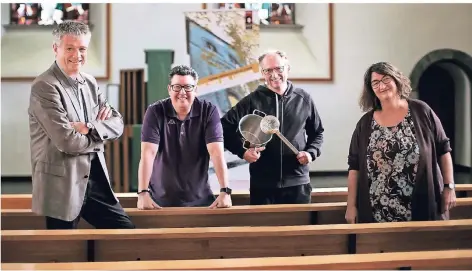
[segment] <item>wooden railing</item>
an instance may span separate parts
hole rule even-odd
[[[314,188],[312,194],[312,203],[341,202],[345,202],[347,199],[347,187],[340,187],[338,188]],[[1,209],[31,209],[31,201],[32,197],[31,194],[1,194]],[[117,196],[123,208],[137,208],[137,193],[116,193]],[[233,205],[249,205],[249,191],[234,191],[232,197]],[[458,184],[456,190],[457,197],[461,198],[466,197],[472,197],[472,184]],[[215,195],[220,192],[215,191]]]
[[[204,207],[175,207],[165,208],[158,210],[139,210],[135,208],[125,208],[125,212],[129,215],[134,224],[139,228],[172,228],[205,227],[248,226],[275,226],[298,225],[333,224],[339,224],[346,223],[344,216],[346,208],[346,202],[340,202],[336,203],[319,203],[309,204],[237,206],[225,209],[211,209]],[[45,220],[43,216],[39,216],[26,209],[4,209],[2,212],[2,230],[20,230],[45,229]],[[461,198],[457,200],[457,206],[450,211],[450,219],[472,219],[472,198]],[[80,229],[92,228],[89,224],[82,220],[79,224]]]

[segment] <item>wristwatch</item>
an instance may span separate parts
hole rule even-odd
[[[450,188],[448,189],[454,190],[455,188],[455,184],[454,183],[450,183],[448,184],[444,184],[445,189],[446,188]]]
[[[146,193],[150,193],[150,189],[148,188],[149,189],[144,189],[137,192],[137,194]]]
[[[224,192],[229,195],[231,195],[232,189],[228,188],[230,187],[224,187],[226,188],[222,188],[221,187],[220,192]]]
[[[307,152],[310,154],[311,158],[311,160],[312,162],[316,160],[316,156],[315,153],[311,152]]]

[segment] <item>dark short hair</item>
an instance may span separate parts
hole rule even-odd
[[[410,79],[406,76],[397,68],[390,63],[386,62],[379,62],[370,66],[365,73],[364,78],[364,84],[362,93],[359,102],[362,111],[366,112],[372,109],[376,110],[381,109],[381,105],[379,100],[376,96],[371,85],[372,75],[373,72],[383,75],[387,75],[393,78],[397,88],[398,93],[400,97],[405,98],[409,97],[412,89],[410,83]]]
[[[192,68],[190,66],[184,65],[179,65],[172,68],[169,74],[169,81],[171,81],[174,75],[178,75],[183,76],[189,75],[193,77],[196,82],[198,81],[198,75],[196,71]]]

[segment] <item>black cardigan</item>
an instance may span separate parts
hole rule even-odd
[[[412,196],[412,220],[416,221],[435,220],[441,220],[448,219],[448,213],[441,214],[441,194],[444,186],[442,174],[439,166],[440,158],[443,154],[451,151],[450,142],[444,131],[441,122],[433,111],[425,102],[414,99],[407,99],[416,132],[415,136],[419,145],[420,155],[414,190]],[[349,170],[358,170],[356,207],[358,211],[357,223],[369,223],[374,222],[369,196],[369,183],[367,175],[367,147],[372,130],[371,126],[374,110],[371,110],[362,116],[357,124],[352,136],[349,151],[348,162]]]

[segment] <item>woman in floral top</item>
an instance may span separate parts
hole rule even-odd
[[[364,89],[360,102],[362,109],[367,112],[358,123],[352,137],[348,160],[349,167],[348,188],[348,204],[346,212],[346,219],[349,223],[362,222],[384,222],[447,219],[444,215],[451,208],[455,206],[455,197],[450,144],[439,120],[429,106],[423,102],[408,98],[411,91],[409,79],[389,63],[381,62],[371,66],[365,74]]]

